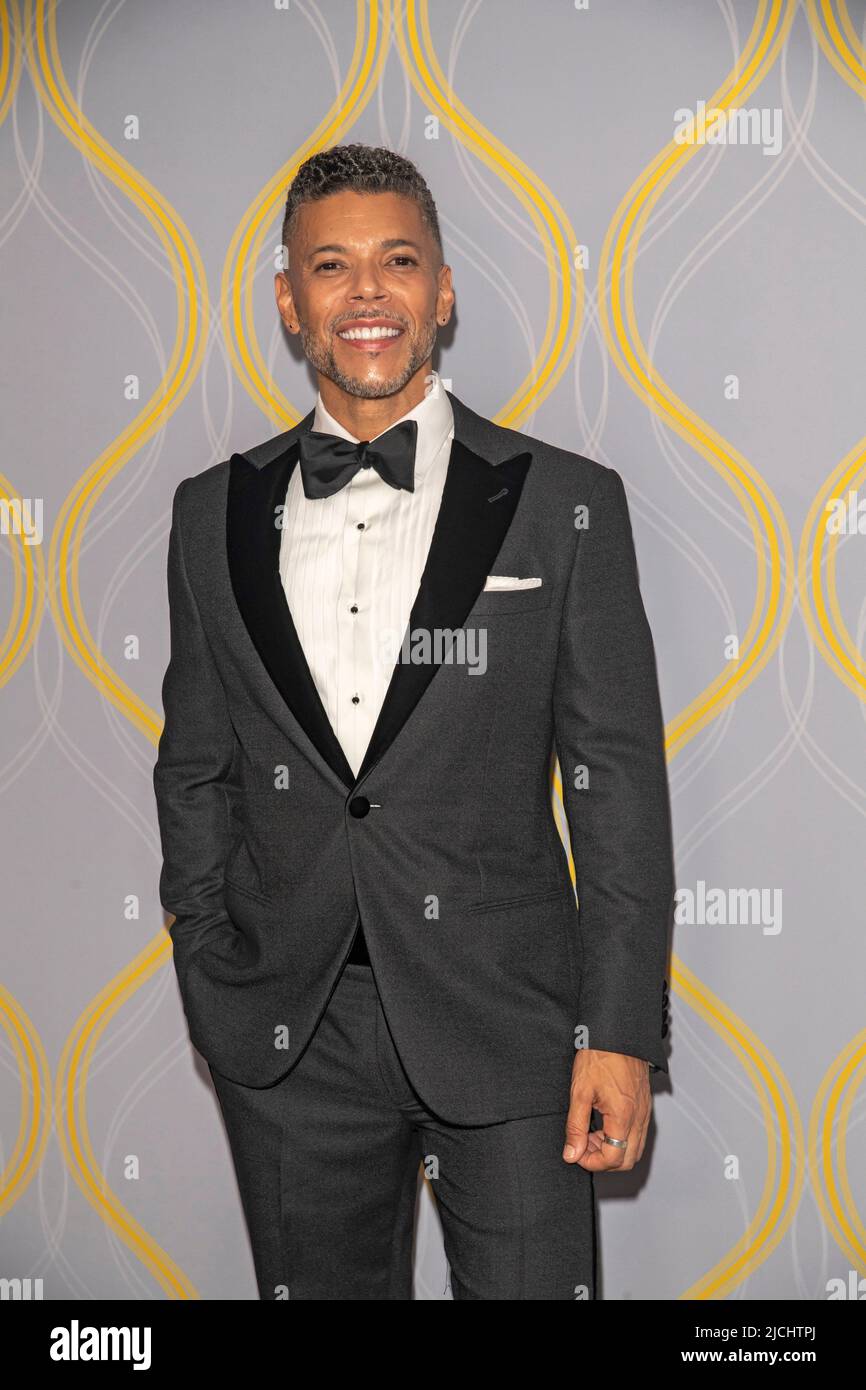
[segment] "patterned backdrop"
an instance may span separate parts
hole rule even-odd
[[[152,783],[168,644],[165,566],[172,494],[179,480],[287,428],[313,406],[315,379],[279,323],[272,296],[286,186],[310,153],[344,140],[389,145],[417,162],[436,197],[458,306],[433,362],[453,391],[480,414],[617,468],[627,485],[644,597],[657,647],[672,791],[678,893],[671,970],[670,1076],[657,1076],[655,1117],[644,1160],[634,1172],[597,1179],[605,1299],[817,1299],[866,1297],[862,851],[866,809],[864,532],[863,245],[866,228],[866,13],[860,0],[380,0],[65,0],[12,0],[2,8],[4,344],[0,567],[4,877],[0,1031],[0,1277],[39,1280],[44,1299],[253,1299],[258,1295],[229,1150],[208,1070],[187,1039],[158,892],[160,853]],[[416,1298],[451,1298],[434,1205],[424,1190],[417,1231]],[[558,777],[552,806],[565,836]]]

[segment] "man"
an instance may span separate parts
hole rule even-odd
[[[302,165],[288,193],[283,231],[288,267],[275,277],[278,311],[318,374],[317,406],[295,428],[182,482],[175,494],[168,564],[172,655],[163,686],[165,724],[154,774],[164,858],[160,883],[191,1040],[208,1061],[227,1127],[263,1299],[410,1299],[412,1236],[419,1164],[436,1194],[455,1299],[567,1299],[596,1297],[593,1173],[632,1168],[642,1155],[651,1112],[649,1067],[666,1070],[666,943],[673,888],[666,762],[652,639],[641,599],[625,492],[618,472],[482,419],[443,387],[431,361],[438,329],[450,320],[455,298],[431,194],[412,163],[383,149],[352,145],[325,150]],[[552,753],[559,755],[579,902],[549,804]]]

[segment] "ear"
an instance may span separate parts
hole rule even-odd
[[[449,265],[443,264],[438,273],[438,283],[436,310],[436,316],[440,325],[449,322],[455,299],[455,294],[452,283],[452,271]]]
[[[286,271],[276,272],[274,285],[276,302],[280,316],[287,331],[294,334],[299,332],[299,322],[289,278]]]

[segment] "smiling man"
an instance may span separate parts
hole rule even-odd
[[[208,1061],[228,1132],[263,1300],[405,1300],[411,1298],[413,1221],[420,1166],[436,1196],[455,1299],[566,1300],[597,1297],[593,1173],[630,1170],[642,1156],[651,1114],[650,1069],[667,1070],[667,935],[674,888],[663,728],[652,639],[642,602],[624,485],[617,471],[484,419],[443,386],[431,357],[456,298],[429,189],[413,164],[388,150],[350,144],[320,152],[302,165],[288,192],[283,231],[287,268],[275,277],[278,311],[317,374],[316,405],[294,428],[182,482],[175,495],[168,566],[172,653],[163,687],[165,722],[154,774],[164,859],[160,885],[191,1039]],[[558,756],[576,875],[577,903],[550,802],[552,756]],[[499,358],[474,332],[492,373]]]

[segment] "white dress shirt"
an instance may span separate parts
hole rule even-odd
[[[294,625],[328,718],[355,774],[360,768],[385,696],[426,561],[442,497],[454,431],[452,407],[437,372],[433,372],[427,396],[401,419],[415,419],[418,425],[413,492],[390,487],[373,468],[360,469],[351,481],[330,497],[310,500],[304,495],[300,465],[294,467],[287,491],[280,550],[280,574]],[[312,428],[358,442],[326,409],[319,392]]]

